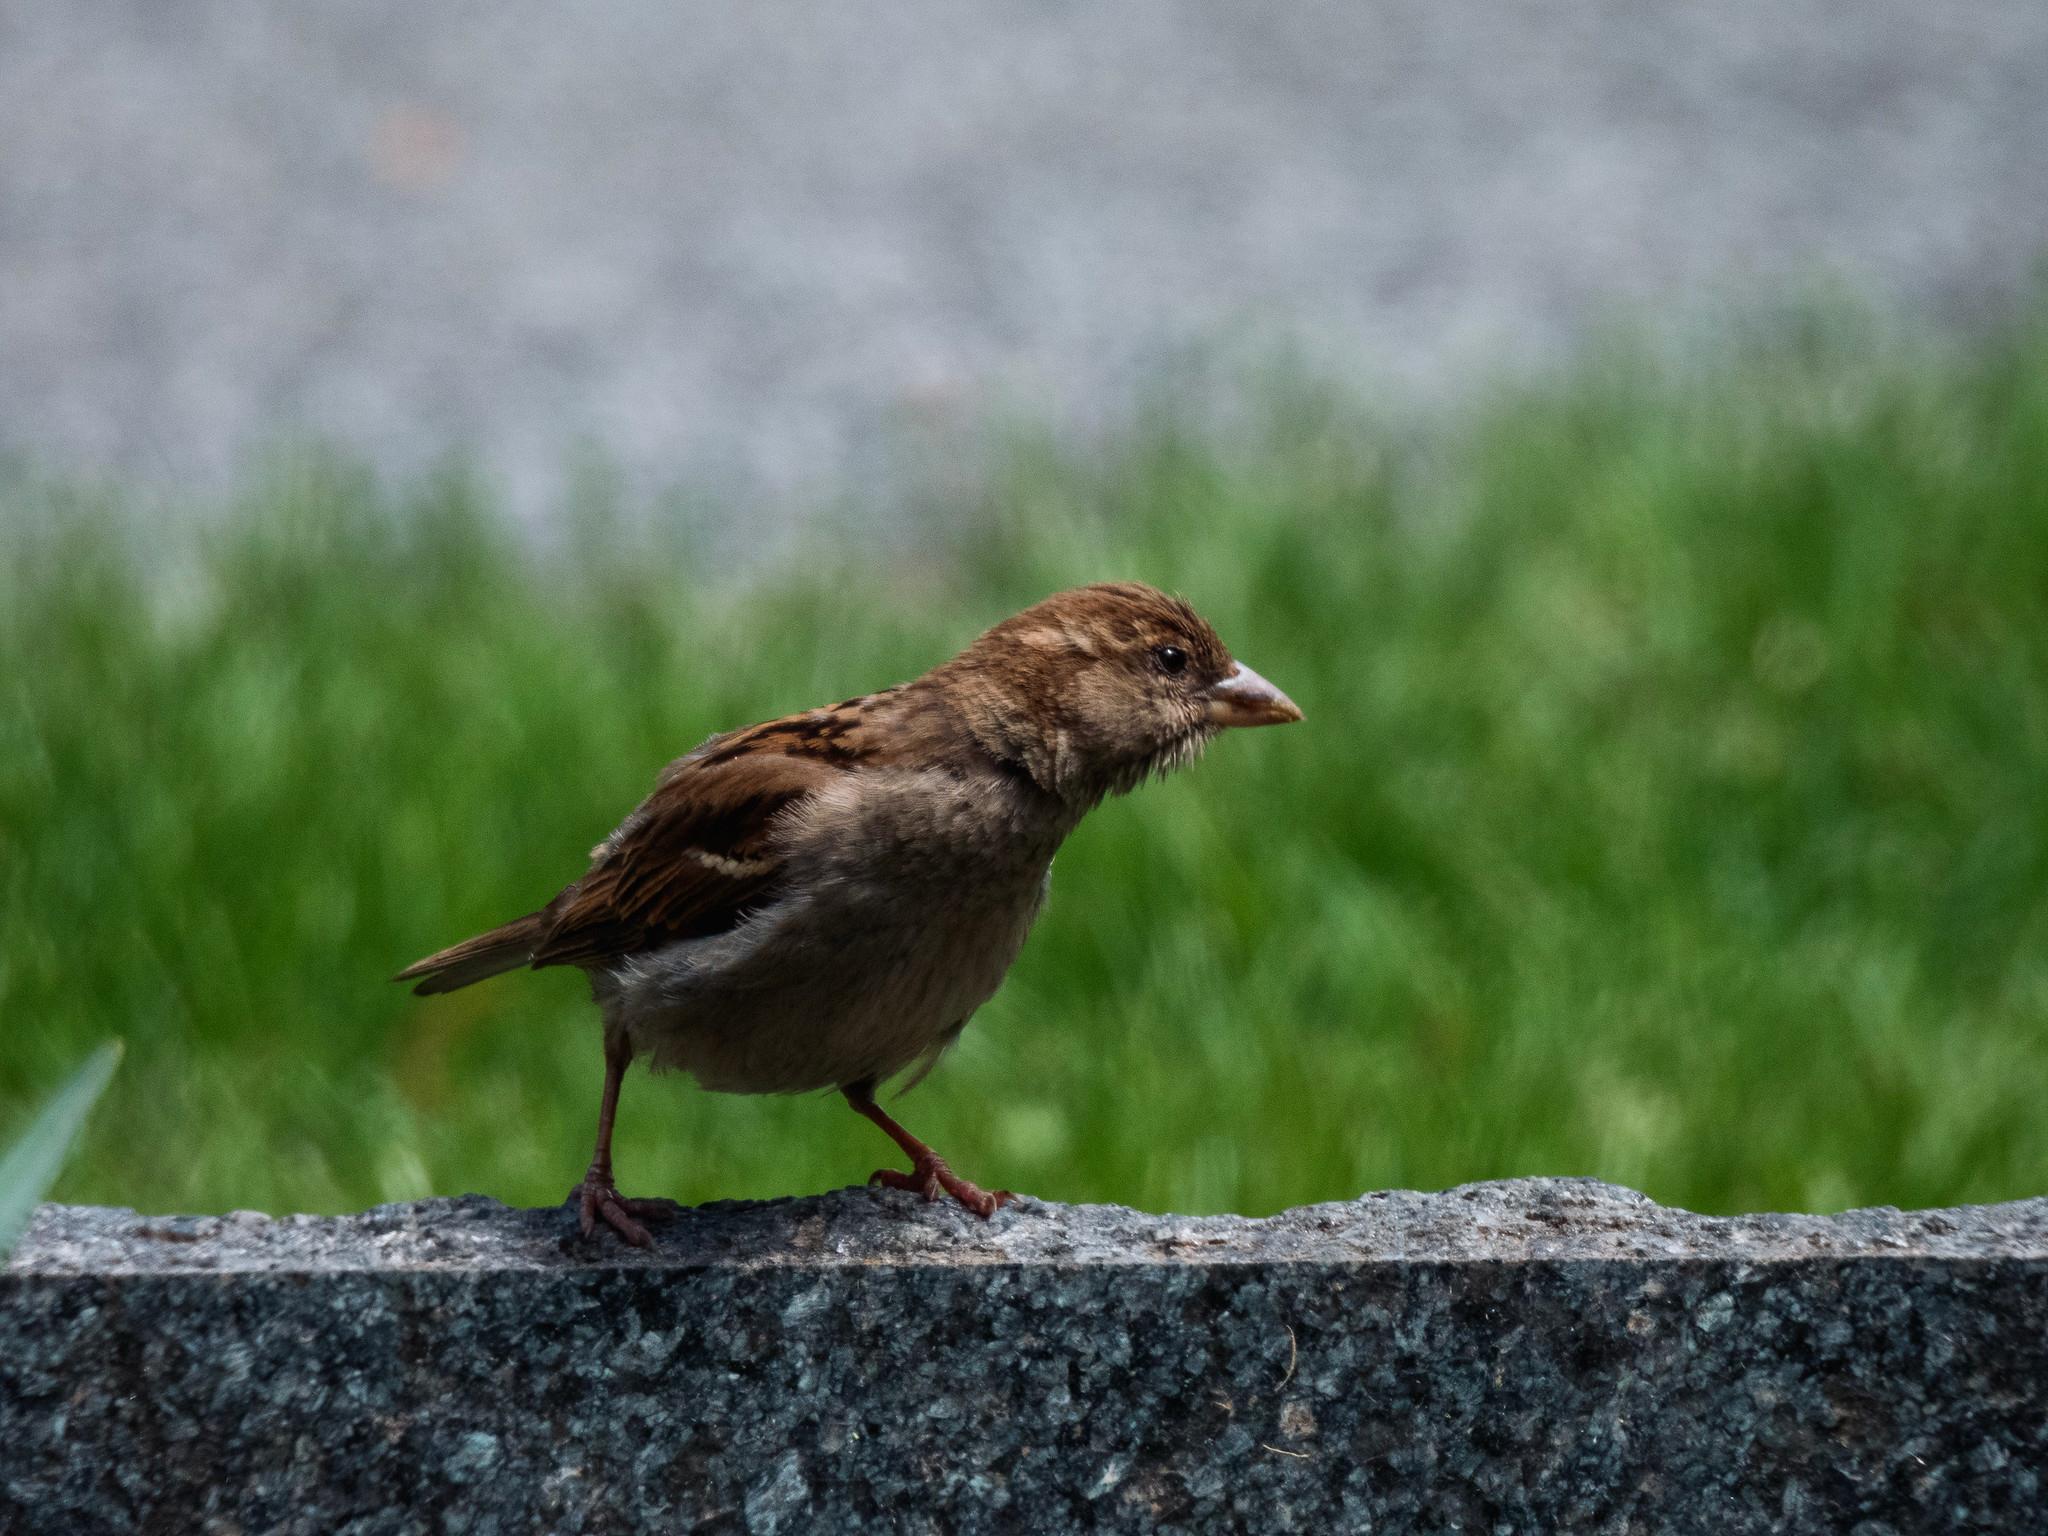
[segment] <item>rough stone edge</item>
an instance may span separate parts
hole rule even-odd
[[[1906,1212],[1883,1206],[1832,1215],[1703,1216],[1659,1206],[1640,1193],[1588,1179],[1526,1179],[1467,1185],[1436,1193],[1388,1191],[1259,1218],[1152,1215],[1117,1206],[1065,1206],[1022,1197],[985,1224],[950,1205],[927,1206],[908,1195],[857,1188],[789,1199],[674,1208],[653,1220],[656,1251],[630,1250],[607,1236],[582,1240],[568,1208],[516,1209],[478,1194],[389,1205],[347,1216],[147,1216],[122,1208],[44,1205],[3,1273],[7,1279],[77,1275],[768,1266],[1234,1264],[1309,1262],[1785,1261],[1844,1258],[2048,1260],[2048,1197],[1992,1205]]]

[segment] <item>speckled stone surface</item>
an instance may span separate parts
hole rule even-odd
[[[404,1532],[1253,1530],[1483,1532],[2048,1531],[2048,1200],[1938,1212],[1704,1219],[1590,1181],[1530,1180],[1311,1207],[1266,1220],[1166,1217],[1020,1201],[989,1223],[877,1191],[678,1211],[656,1222],[652,1256],[576,1238],[567,1210],[516,1211],[479,1197],[393,1206],[346,1218],[143,1217],[121,1210],[45,1207],[0,1280],[0,1532]]]

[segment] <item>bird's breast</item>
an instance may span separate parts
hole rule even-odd
[[[1052,853],[1064,833],[995,786],[929,773],[859,776],[810,798],[782,832],[787,880],[778,897],[729,934],[681,944],[635,962],[609,1008],[661,1065],[682,1066],[708,1087],[750,1092],[797,1091],[889,1076],[937,1050],[1001,984],[1045,899]]]

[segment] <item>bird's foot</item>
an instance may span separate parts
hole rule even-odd
[[[877,1169],[868,1183],[917,1193],[925,1202],[936,1202],[944,1191],[971,1212],[985,1220],[1014,1196],[1007,1190],[985,1191],[954,1173],[941,1157],[931,1155],[918,1158],[909,1174],[895,1169]]]
[[[592,1167],[572,1193],[579,1206],[581,1232],[586,1239],[594,1235],[599,1220],[611,1227],[630,1245],[647,1249],[655,1247],[652,1235],[635,1217],[656,1214],[666,1208],[666,1201],[629,1199],[620,1195],[608,1170]]]

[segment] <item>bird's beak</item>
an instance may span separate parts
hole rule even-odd
[[[1296,722],[1303,718],[1302,711],[1281,691],[1250,668],[1238,662],[1229,674],[1207,690],[1209,721],[1219,727],[1249,727]]]

